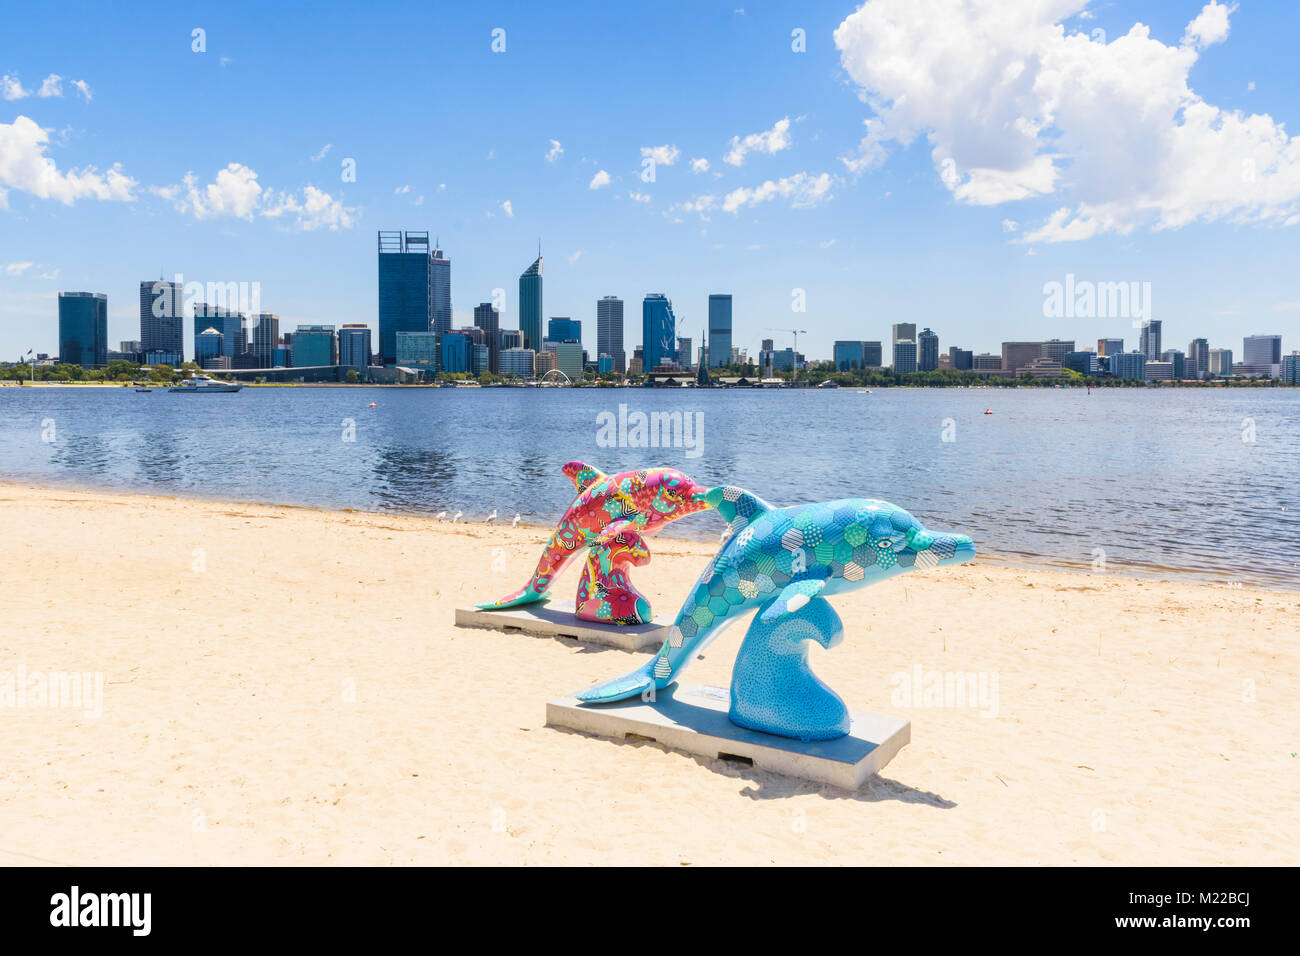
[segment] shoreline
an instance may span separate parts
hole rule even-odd
[[[847,635],[838,648],[811,647],[812,668],[855,709],[911,719],[913,741],[861,791],[847,792],[640,742],[618,742],[545,726],[545,701],[632,669],[648,656],[563,640],[453,626],[454,608],[508,592],[528,578],[547,529],[442,523],[423,517],[25,487],[0,485],[0,574],[9,584],[1,669],[103,675],[101,711],[3,706],[9,771],[0,807],[1,861],[96,865],[220,864],[891,864],[1293,864],[1300,860],[1294,695],[1300,676],[1295,595],[981,565],[913,572],[834,599]],[[714,548],[708,544],[656,537],[635,581],[659,613],[673,613]],[[725,687],[741,631],[733,628],[692,665],[689,680]],[[945,680],[975,674],[992,693],[967,701],[945,697]],[[570,598],[579,573],[570,566],[551,591],[557,601]]]
[[[1023,571],[1048,571],[1099,580],[1117,577],[1141,582],[1196,585],[1235,591],[1250,590],[1279,595],[1300,594],[1300,579],[1291,587],[1279,587],[1257,581],[1215,574],[1194,569],[1157,565],[1141,567],[1128,563],[1114,562],[1115,569],[1097,573],[1081,562],[1071,563],[991,550],[976,543],[980,549],[976,564]],[[191,494],[167,494],[155,489],[95,485],[77,481],[35,480],[26,477],[0,475],[0,488],[12,486],[34,491],[66,491],[89,495],[102,495],[275,509],[285,509],[343,515],[363,515],[376,518],[397,517],[427,521],[436,526],[450,526],[454,522],[437,520],[435,513],[394,509],[382,511],[308,502],[264,502]],[[671,525],[654,540],[685,542],[706,548],[717,545],[712,535],[685,535],[686,528]],[[454,524],[487,529],[510,527],[510,518],[499,516],[495,524],[465,518]],[[549,534],[555,525],[521,519],[517,529]]]

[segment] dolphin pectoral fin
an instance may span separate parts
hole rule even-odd
[[[823,580],[804,580],[787,585],[760,615],[760,619],[767,623],[774,622],[785,615],[798,611],[821,593],[827,581]]]
[[[562,473],[572,481],[579,495],[586,491],[591,485],[605,476],[601,471],[582,461],[570,461],[563,466]]]
[[[644,693],[656,684],[655,672],[656,657],[634,672],[593,686],[579,692],[574,696],[582,703],[611,703],[627,699]]]

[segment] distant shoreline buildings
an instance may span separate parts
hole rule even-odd
[[[453,328],[450,258],[426,230],[377,232],[377,331],[364,320],[334,325],[306,324],[281,332],[279,314],[239,309],[243,302],[210,291],[204,301],[193,300],[193,360],[201,369],[311,381],[416,382],[440,375],[576,382],[594,376],[609,378],[636,376],[655,382],[710,381],[707,372],[743,374],[755,380],[817,367],[838,374],[892,369],[895,374],[961,372],[979,379],[1009,378],[1064,379],[1073,375],[1144,382],[1190,382],[1230,378],[1262,378],[1300,385],[1300,352],[1283,353],[1280,334],[1244,335],[1238,362],[1232,348],[1212,347],[1207,338],[1192,338],[1185,350],[1163,348],[1163,319],[1141,321],[1136,349],[1125,351],[1123,337],[1098,338],[1095,348],[1078,348],[1074,339],[1004,341],[996,354],[953,346],[942,352],[939,332],[907,321],[892,324],[888,367],[881,340],[835,340],[829,360],[810,362],[794,348],[776,348],[773,339],[764,338],[755,363],[735,343],[734,294],[709,293],[699,346],[665,292],[648,292],[642,299],[641,344],[627,354],[623,297],[608,294],[595,301],[595,354],[584,349],[582,318],[545,315],[542,250],[518,279],[517,329],[503,328],[500,301],[482,301],[473,308],[473,326]],[[163,280],[139,282],[139,338],[108,348],[106,293],[66,292],[58,294],[58,356],[40,355],[39,364],[65,363],[100,369],[115,359],[150,366],[178,366],[185,362],[186,284]]]

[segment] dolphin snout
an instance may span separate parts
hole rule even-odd
[[[967,535],[943,533],[935,535],[935,540],[933,546],[942,556],[939,562],[940,566],[958,565],[968,563],[976,557],[976,548],[971,538]]]

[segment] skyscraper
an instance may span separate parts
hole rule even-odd
[[[365,374],[369,366],[372,348],[370,326],[364,323],[349,323],[341,326],[338,332],[338,344],[339,366],[354,369],[361,375]]]
[[[199,332],[210,327],[214,328],[223,335],[223,354],[232,361],[228,367],[234,367],[235,357],[243,355],[247,348],[247,337],[242,314],[219,306],[196,302],[194,318],[196,353]]]
[[[450,288],[451,280],[451,260],[445,257],[440,247],[435,247],[431,255],[432,323],[430,331],[440,334],[451,329],[452,312]]]
[[[499,312],[491,302],[483,302],[474,308],[474,326],[484,330],[488,349],[488,357],[487,370],[493,374],[499,374],[500,368],[499,354],[500,346],[500,334]]]
[[[378,309],[380,364],[390,366],[396,363],[396,331],[430,331],[433,327],[433,257],[429,252],[428,232],[380,232],[378,236]]]
[[[254,367],[263,368],[272,368],[272,354],[279,341],[279,316],[271,313],[260,313],[250,317],[249,324],[252,330],[248,336],[247,351],[254,356]]]
[[[892,326],[892,339],[893,343],[897,343],[901,341],[915,341],[916,337],[916,327],[915,323],[897,323]]]
[[[1232,375],[1233,355],[1232,349],[1210,348],[1208,375],[1213,376],[1228,376]]]
[[[542,348],[543,279],[542,272],[543,261],[540,252],[537,258],[521,275],[519,281],[519,328],[524,334],[524,347],[538,351]]]
[[[292,334],[292,366],[296,368],[331,366],[337,364],[335,327],[331,325],[300,325]]]
[[[863,344],[863,368],[881,368],[883,365],[883,351],[881,341],[865,341]]]
[[[107,334],[107,296],[103,293],[79,292],[66,292],[58,294],[59,362],[80,365],[85,368],[105,365],[107,361],[108,341]]]
[[[905,374],[917,371],[917,343],[912,340],[899,340],[893,343],[893,366],[896,373]]]
[[[643,299],[643,325],[642,329],[643,367],[647,374],[663,362],[672,362],[675,354],[675,331],[676,321],[671,301],[663,293],[649,293]]]
[[[971,370],[973,366],[973,354],[972,350],[967,350],[953,346],[949,350],[950,367],[954,370],[962,371]]]
[[[575,341],[581,343],[582,339],[581,321],[566,317],[549,317],[547,325],[546,340],[554,342],[570,342]]]
[[[1141,326],[1139,350],[1148,361],[1159,361],[1162,353],[1161,343],[1162,333],[1162,320],[1144,320]]]
[[[917,363],[919,371],[932,371],[938,369],[939,359],[939,336],[927,327],[920,334],[917,341]]]
[[[725,366],[731,364],[732,340],[732,307],[733,303],[731,294],[710,294],[708,298],[708,325],[707,344],[708,365],[713,368]]]
[[[613,361],[614,368],[620,373],[626,373],[626,357],[623,340],[624,329],[623,300],[614,296],[606,296],[597,301],[597,355],[609,355]]]
[[[1123,352],[1123,338],[1103,338],[1098,340],[1097,345],[1097,352],[1099,356],[1109,356]]]
[[[1253,335],[1243,337],[1243,343],[1242,362],[1247,365],[1254,366],[1281,364],[1281,335]]]
[[[858,370],[864,368],[864,342],[857,340],[838,340],[833,343],[833,362],[836,370],[842,372]]]
[[[184,310],[183,287],[177,283],[161,280],[140,282],[139,314],[140,318],[140,351],[181,356],[183,362],[183,328]]]
[[[1209,348],[1207,338],[1195,338],[1189,344],[1186,355],[1186,377],[1193,379],[1205,379],[1208,374]]]

